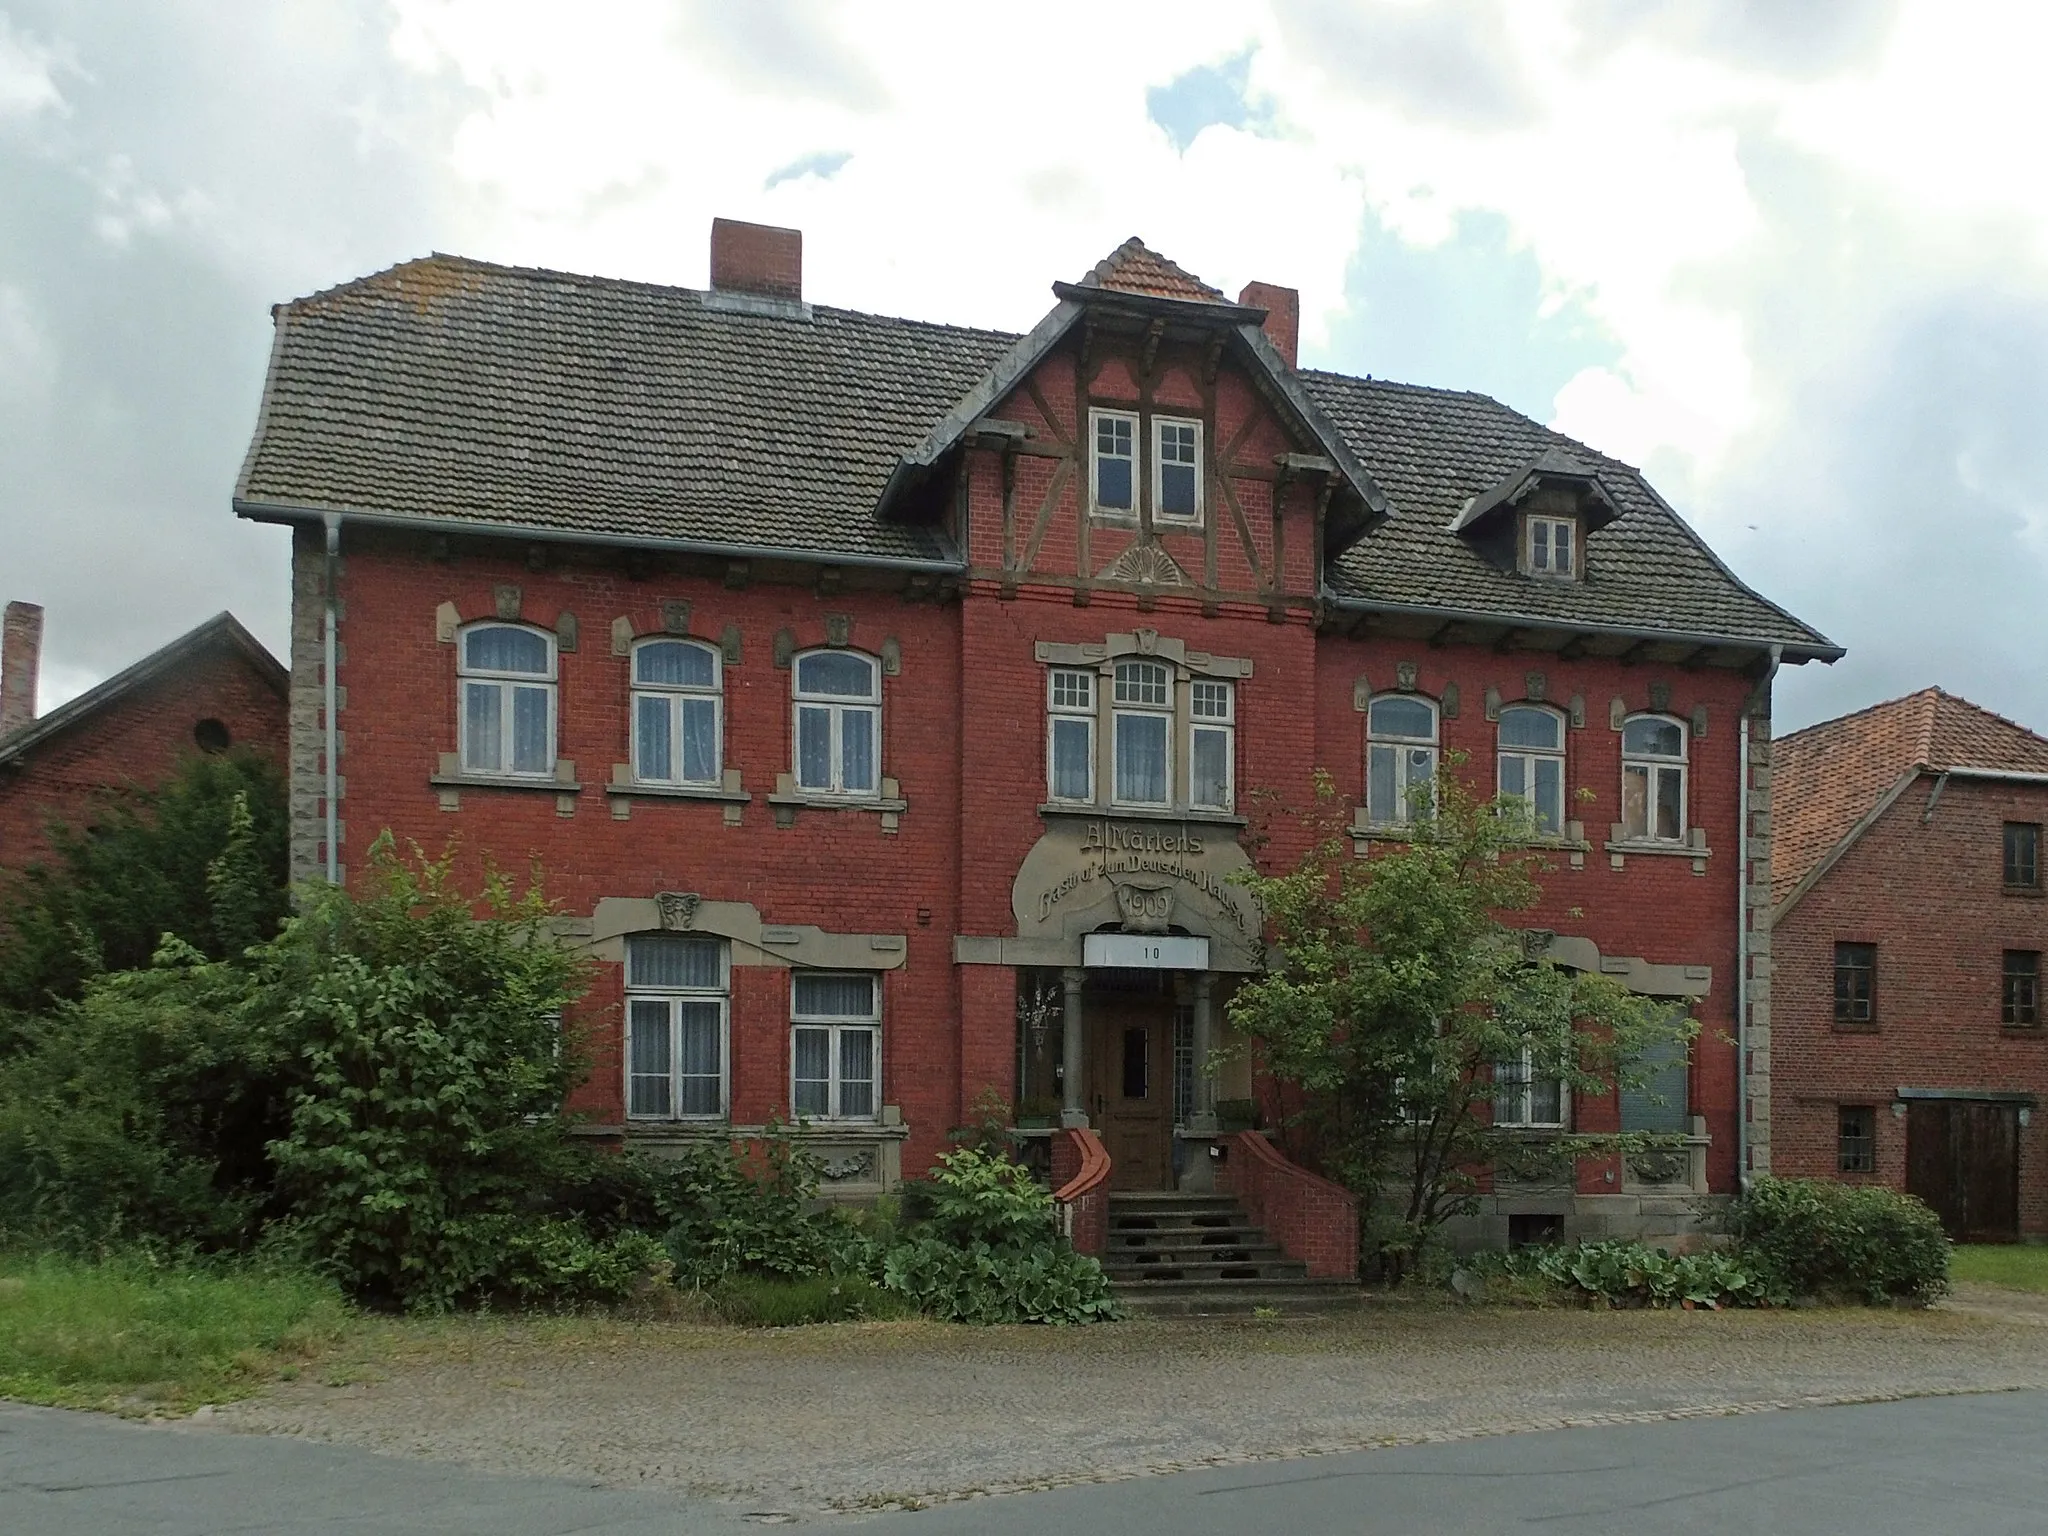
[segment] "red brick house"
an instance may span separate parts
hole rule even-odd
[[[1534,1136],[1644,1122],[1690,1135],[1690,1154],[1628,1167],[1602,1161],[1489,1195],[1470,1240],[1529,1230],[1675,1232],[1693,1192],[1733,1188],[1739,1164],[1769,1165],[1767,1106],[1749,1128],[1744,1080],[1766,1081],[1742,978],[1765,944],[1750,872],[1768,869],[1768,712],[1775,668],[1841,652],[1740,583],[1638,474],[1483,397],[1299,369],[1295,292],[1255,282],[1234,301],[1132,240],[1074,283],[1026,336],[812,306],[802,298],[798,234],[719,221],[706,293],[431,256],[280,307],[262,411],[234,502],[239,515],[295,529],[293,764],[299,870],[347,876],[379,829],[512,866],[536,857],[603,977],[588,1009],[600,1049],[581,1101],[594,1131],[650,1147],[802,1115],[841,1191],[870,1194],[927,1165],[990,1088],[1033,1119],[1099,1134],[1118,1190],[1199,1190],[1231,1159],[1220,1120],[1252,1087],[1203,1071],[1234,985],[1263,959],[1262,916],[1228,875],[1249,861],[1255,789],[1306,806],[1318,766],[1355,802],[1357,847],[1402,835],[1410,786],[1462,751],[1479,786],[1529,797],[1556,867],[1530,945],[1700,1013],[1698,1053],[1664,1069],[1671,1103],[1567,1102],[1554,1083],[1509,1080],[1498,1109]],[[1316,1202],[1247,1191],[1274,1171],[1239,1157],[1225,1181],[1269,1213]],[[1274,866],[1301,852],[1302,829],[1282,818],[1257,856]]]
[[[2042,1015],[2042,955],[2048,951],[2048,902],[2044,902],[2042,828],[2048,821],[2048,739],[1950,694],[1930,689],[1802,730],[1775,743],[1773,769],[1776,804],[1772,1000],[1775,1006],[1772,1093],[1776,1168],[1780,1173],[1882,1183],[1918,1194],[1939,1212],[1952,1235],[1979,1241],[2048,1234],[2048,1128],[2036,1120],[2039,1101],[2048,1095],[2048,1033]]]
[[[236,744],[260,746],[284,761],[287,741],[286,707],[291,682],[285,668],[230,613],[222,613],[40,718],[34,713],[42,636],[42,608],[10,601],[0,639],[0,869],[20,869],[47,856],[49,824],[87,825],[103,796],[133,787],[157,785],[187,754],[224,751]]]

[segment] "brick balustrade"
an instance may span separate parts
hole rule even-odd
[[[1229,1139],[1229,1156],[1218,1170],[1218,1188],[1237,1197],[1253,1220],[1291,1258],[1306,1262],[1311,1278],[1356,1280],[1358,1272],[1358,1216],[1355,1198],[1338,1184],[1312,1173],[1282,1156],[1262,1133],[1244,1132]]]
[[[1053,1197],[1060,1214],[1061,1226],[1077,1252],[1100,1258],[1106,1251],[1109,1184],[1111,1160],[1099,1136],[1093,1130],[1068,1128],[1055,1133],[1052,1145]]]

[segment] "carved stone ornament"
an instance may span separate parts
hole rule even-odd
[[[1401,661],[1396,664],[1396,684],[1399,691],[1412,693],[1417,687],[1419,675],[1418,665],[1411,661]]]
[[[1585,728],[1587,718],[1585,701],[1583,695],[1575,694],[1570,697],[1567,713],[1572,727],[1580,729]]]
[[[1155,543],[1134,543],[1117,556],[1100,574],[1099,579],[1149,585],[1192,587],[1194,583],[1166,551]]]
[[[519,587],[511,585],[500,585],[494,588],[494,604],[496,617],[502,621],[511,622],[520,619],[522,604],[522,593]]]
[[[1501,695],[1496,687],[1490,686],[1484,692],[1484,714],[1487,721],[1494,722],[1499,721],[1502,704]]]
[[[824,626],[827,644],[834,647],[846,647],[851,640],[852,620],[850,615],[829,612],[825,617]]]
[[[1168,931],[1173,918],[1175,898],[1172,888],[1143,886],[1118,882],[1115,891],[1122,929],[1127,932],[1159,934]]]
[[[1532,671],[1525,674],[1525,698],[1531,701],[1540,702],[1545,700],[1547,692],[1547,677],[1542,671]]]
[[[1459,718],[1461,698],[1459,686],[1454,682],[1448,682],[1443,685],[1440,701],[1442,715],[1449,719]]]
[[[721,647],[724,663],[729,666],[738,666],[742,659],[742,632],[737,623],[728,623],[723,630],[721,640]]]
[[[1626,701],[1621,696],[1616,696],[1610,701],[1609,720],[1610,728],[1616,732],[1623,731],[1628,713]]]
[[[691,617],[691,605],[687,600],[665,600],[661,605],[663,629],[669,634],[685,635],[689,632]]]
[[[795,637],[792,631],[787,628],[777,629],[773,639],[773,665],[780,670],[787,670],[791,667],[796,645]]]
[[[1694,739],[1704,739],[1708,733],[1708,711],[1704,704],[1694,707],[1691,718],[1691,732]]]
[[[1139,627],[1134,632],[1134,639],[1139,655],[1152,656],[1157,653],[1159,636],[1157,629]]]
[[[565,609],[557,617],[556,625],[557,647],[561,653],[576,653],[580,643],[580,630],[579,623],[574,613]]]
[[[1684,1153],[1672,1150],[1659,1150],[1639,1154],[1629,1159],[1629,1169],[1639,1181],[1646,1183],[1667,1184],[1684,1180],[1688,1172],[1688,1159]]]
[[[1521,930],[1520,935],[1524,956],[1531,961],[1540,960],[1546,957],[1556,936],[1555,931],[1536,928]]]
[[[1362,673],[1354,681],[1352,700],[1354,710],[1362,713],[1368,710],[1372,694],[1369,678]]]
[[[1658,712],[1668,711],[1670,707],[1671,693],[1670,685],[1665,682],[1652,682],[1649,687],[1649,703],[1652,710]]]
[[[874,1149],[870,1148],[849,1152],[841,1156],[824,1158],[819,1165],[819,1173],[822,1181],[835,1183],[857,1180],[863,1182],[876,1182]]]
[[[691,929],[702,898],[697,892],[660,892],[656,897],[660,926],[663,931],[687,931]]]

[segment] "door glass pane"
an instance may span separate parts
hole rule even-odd
[[[871,792],[875,787],[875,715],[871,710],[845,709],[841,713],[842,751],[842,788],[851,792]]]
[[[799,1027],[793,1031],[793,1087],[794,1109],[799,1115],[824,1116],[830,1114],[830,1029]]]
[[[1165,804],[1167,800],[1167,744],[1168,722],[1165,716],[1120,714],[1116,718],[1116,798],[1126,803]]]
[[[1144,1028],[1130,1028],[1123,1031],[1122,1050],[1122,1097],[1128,1100],[1142,1100],[1148,1097],[1149,1083],[1149,1031]]]
[[[682,1115],[716,1115],[722,1111],[722,1032],[720,1006],[714,1002],[683,1001],[676,1004],[678,1019],[678,1113]]]
[[[551,765],[549,732],[550,694],[546,688],[522,687],[513,688],[513,771],[523,773],[545,773]]]
[[[1675,840],[1683,837],[1682,816],[1682,771],[1676,768],[1657,769],[1657,837]]]
[[[800,787],[808,789],[829,790],[831,786],[831,712],[828,708],[806,706],[798,710],[797,774]]]
[[[670,1041],[668,1003],[658,1000],[634,1000],[629,1013],[630,1112],[636,1115],[666,1115],[670,1114]]]
[[[1092,743],[1092,724],[1085,719],[1055,718],[1052,723],[1053,795],[1056,799],[1085,800],[1090,798]]]
[[[871,1116],[874,1112],[875,1084],[874,1057],[875,1034],[868,1029],[847,1029],[840,1032],[840,1114],[849,1117]]]
[[[480,772],[500,772],[502,760],[502,690],[499,684],[472,682],[464,685],[465,769]]]
[[[1193,732],[1190,796],[1191,804],[1207,807],[1224,808],[1229,804],[1229,777],[1230,733],[1220,729],[1198,729]]]
[[[635,719],[636,741],[636,773],[641,780],[668,781],[673,775],[669,725],[670,717],[670,700],[658,697],[642,697],[636,700]]]
[[[717,706],[711,698],[681,700],[682,721],[683,777],[686,782],[705,784],[718,782],[719,776],[717,737]]]

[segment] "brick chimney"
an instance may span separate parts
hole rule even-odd
[[[1239,305],[1265,309],[1267,313],[1262,328],[1290,367],[1297,366],[1300,302],[1298,290],[1264,282],[1254,281],[1246,285],[1238,299]]]
[[[802,231],[715,217],[711,231],[710,281],[714,291],[736,292],[789,301],[802,301]]]
[[[0,737],[34,721],[44,612],[41,606],[13,600],[6,605],[0,627]]]

